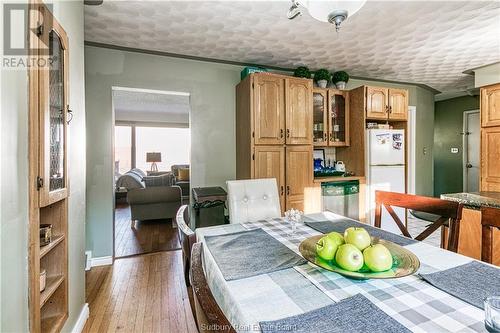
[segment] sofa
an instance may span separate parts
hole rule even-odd
[[[133,169],[119,177],[116,183],[116,188],[126,188],[127,192],[127,202],[130,204],[132,224],[134,220],[145,220],[174,218],[181,205],[182,190],[179,186],[173,185],[174,178],[171,172],[156,176],[147,176],[141,169]]]
[[[172,173],[174,178],[173,180],[173,184],[179,186],[182,190],[182,194],[183,198],[188,198],[190,195],[190,186],[189,171],[190,165],[186,164],[181,165],[181,164],[177,165],[172,165],[171,168]],[[181,172],[180,169],[187,169],[187,172]],[[186,175],[184,174],[187,174],[187,178],[185,177]]]

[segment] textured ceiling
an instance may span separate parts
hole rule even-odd
[[[94,42],[223,60],[292,68],[302,64],[314,69],[323,67],[333,70],[345,70],[354,76],[425,84],[443,92],[463,91],[473,86],[473,76],[461,73],[469,69],[500,61],[500,1],[460,1],[456,2],[428,1],[368,1],[360,11],[343,23],[339,35],[330,24],[316,21],[306,13],[294,20],[287,20],[286,15],[290,1],[117,1],[105,0],[102,6],[85,6],[85,40]]]
[[[161,93],[155,93],[147,91],[119,89],[120,90],[113,90],[113,105],[117,120],[142,121],[159,121],[181,123],[187,123],[189,120],[189,110],[190,112],[189,96]]]

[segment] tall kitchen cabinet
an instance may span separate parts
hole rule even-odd
[[[36,27],[36,33],[30,34],[30,55],[35,57],[48,56],[50,60],[46,66],[29,68],[29,247],[28,251],[29,259],[29,300],[30,332],[60,332],[68,317],[68,216],[69,182],[67,161],[68,139],[67,141],[69,107],[68,102],[69,90],[68,63],[69,41],[65,31],[53,16],[48,7],[40,2],[30,4],[29,26]]]
[[[312,80],[267,73],[255,73],[249,75],[236,86],[236,153],[237,157],[236,166],[236,179],[276,178],[283,210],[293,208],[304,210],[304,194],[307,188],[312,185],[313,175],[312,155],[313,145],[312,132],[313,128],[312,109]]]
[[[481,191],[489,191],[500,192],[500,164],[498,160],[500,156],[500,84],[490,85],[491,86],[482,87],[480,93],[481,97],[480,102],[481,128],[481,178],[480,187]]]

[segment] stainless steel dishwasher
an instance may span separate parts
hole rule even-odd
[[[357,220],[359,220],[359,181],[355,180],[353,181],[342,181],[326,182],[321,184],[322,190],[322,208],[324,211],[328,211]]]

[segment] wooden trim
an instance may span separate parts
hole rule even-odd
[[[493,234],[494,228],[500,229],[500,209],[491,208],[487,207],[481,207],[481,223],[482,227],[481,246],[481,260],[491,264],[494,260],[494,256],[500,253],[500,252],[497,248],[494,252],[494,239]]]

